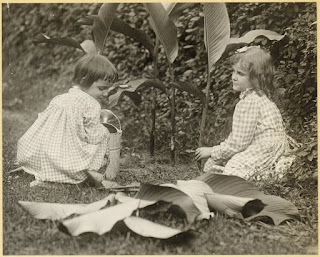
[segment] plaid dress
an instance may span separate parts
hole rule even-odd
[[[87,176],[84,170],[97,170],[104,165],[105,161],[104,157],[108,151],[108,147],[109,131],[100,123],[100,115],[101,107],[97,100],[77,87],[73,87],[66,93],[53,98],[46,110],[39,114],[37,119],[24,135],[19,139],[17,149],[17,159],[19,163],[25,171],[35,176],[36,180],[43,181],[69,183],[75,184],[84,181]]]
[[[277,160],[288,148],[287,136],[284,129],[283,122],[280,112],[276,105],[268,99],[266,95],[260,96],[253,90],[246,90],[240,94],[240,99],[235,108],[233,119],[232,131],[226,140],[218,145],[213,147],[211,151],[211,156],[205,164],[204,171],[209,172],[216,168],[216,164],[222,161],[227,161],[223,173],[229,175],[235,175],[240,177],[247,178],[256,175],[262,176],[270,171]]]

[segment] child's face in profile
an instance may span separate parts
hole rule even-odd
[[[235,91],[239,91],[241,92],[246,90],[250,88],[252,88],[251,82],[250,82],[248,70],[240,65],[240,63],[239,62],[232,66],[233,71],[232,74],[232,78],[233,88]]]
[[[99,80],[95,82],[88,88],[83,89],[83,91],[84,91],[93,97],[99,102],[103,99],[108,92],[109,88],[111,88],[113,84],[114,83],[107,81],[103,80]]]

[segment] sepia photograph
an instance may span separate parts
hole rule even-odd
[[[317,2],[145,2],[21,3],[2,3],[2,171],[3,255],[309,255],[318,255],[318,154],[317,101]]]

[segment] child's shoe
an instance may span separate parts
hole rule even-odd
[[[103,187],[103,188],[108,189],[116,188],[120,186],[122,185],[120,185],[116,182],[115,181],[103,180],[101,183]]]
[[[101,186],[101,182],[102,182],[104,178],[102,174],[96,171],[92,170],[90,170],[86,171],[86,172],[88,176],[88,182],[92,182],[95,186]]]
[[[37,180],[35,180],[30,183],[30,187],[39,187],[48,188],[53,185],[51,183]]]

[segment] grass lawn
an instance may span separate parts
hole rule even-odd
[[[29,187],[33,177],[23,172],[8,174],[14,162],[16,151],[16,144],[18,139],[36,118],[37,113],[28,113],[3,110],[3,255],[129,255],[137,254],[141,255],[168,254],[201,254],[206,255],[219,254],[240,255],[261,254],[269,255],[274,254],[318,254],[318,226],[317,199],[310,198],[316,194],[305,189],[292,190],[281,185],[258,185],[262,190],[282,197],[293,202],[301,212],[302,221],[286,222],[279,226],[275,226],[256,221],[249,222],[235,219],[218,214],[210,220],[199,221],[193,224],[191,234],[167,240],[145,238],[127,230],[121,223],[117,224],[112,231],[101,236],[89,233],[76,237],[72,237],[61,232],[57,228],[58,222],[36,220],[32,218],[18,205],[18,200],[31,201],[40,201],[62,203],[89,203],[103,198],[111,192],[90,187],[86,185],[70,185],[56,184],[49,188]],[[193,162],[180,164],[175,167],[171,167],[166,156],[158,157],[153,161],[143,153],[131,153],[127,148],[121,160],[121,166],[127,170],[119,173],[116,181],[122,184],[128,184],[134,181],[158,184],[165,182],[174,182],[179,179],[183,180],[192,179],[200,174]],[[179,227],[184,226],[184,221],[167,213],[163,213],[153,218],[169,225]]]

